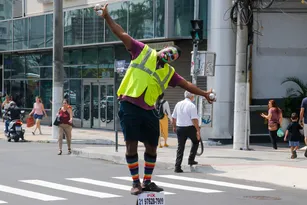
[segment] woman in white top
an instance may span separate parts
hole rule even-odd
[[[36,126],[33,132],[31,133],[34,135],[35,135],[35,131],[38,129],[41,135],[42,135],[40,124],[41,121],[44,115],[46,116],[44,117],[47,117],[46,110],[45,112],[44,106],[40,97],[37,96],[36,98],[36,102],[33,104],[33,108],[30,114],[28,115],[31,116],[32,116],[34,112],[34,118],[36,121]]]

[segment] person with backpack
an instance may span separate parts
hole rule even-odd
[[[159,97],[156,103],[156,108],[159,116],[160,126],[160,135],[159,142],[160,146],[158,147],[162,148],[163,147],[161,143],[161,137],[165,138],[164,139],[164,147],[168,147],[169,145],[167,144],[168,134],[168,120],[172,121],[171,113],[168,101],[167,102],[164,98],[164,93],[162,93]]]

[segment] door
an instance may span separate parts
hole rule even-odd
[[[113,98],[114,88],[112,82],[83,82],[83,118],[82,123],[84,128],[97,128],[110,129],[114,129],[113,112],[114,114],[113,107]]]

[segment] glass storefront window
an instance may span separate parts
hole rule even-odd
[[[29,35],[29,41],[30,39],[29,46],[31,48],[41,48],[45,47],[44,37],[45,33],[44,29],[41,28],[45,28],[45,16],[43,15],[39,16],[37,16],[29,18],[29,28],[30,26]]]
[[[208,6],[208,0],[203,0],[199,2],[200,6],[198,7],[202,9],[199,10],[200,19],[204,20],[203,21],[203,31],[204,29],[203,34],[204,34],[203,37],[204,39],[207,38],[207,22]]]
[[[98,68],[97,64],[87,64],[89,65],[82,66],[82,78],[99,78],[98,73]]]
[[[142,39],[153,38],[153,29],[154,31],[153,22],[153,1],[143,0],[133,0],[135,1],[130,1],[129,6],[129,34],[134,38],[138,39]]]
[[[191,18],[192,20],[194,16],[194,1],[178,0],[174,1],[174,3],[175,8],[174,9],[174,36],[190,36],[191,27],[190,22]]]
[[[82,76],[82,67],[80,66],[67,66],[64,68],[67,78],[81,78]]]
[[[20,107],[24,107],[25,105],[25,81],[23,80],[12,80],[11,83],[11,95],[13,99],[19,108]]]
[[[35,101],[35,97],[38,96],[39,96],[39,89],[40,85],[39,80],[27,80],[26,82],[25,80],[26,98],[25,107],[28,108],[33,108],[33,105]]]
[[[12,19],[12,13],[13,1],[11,0],[0,0],[0,5],[3,5],[3,10],[1,12],[2,19],[0,20],[11,19]]]
[[[64,51],[64,64],[67,65],[75,65],[82,64],[82,50],[80,49],[76,49],[74,50],[70,50]]]
[[[13,22],[13,50],[17,50],[26,49],[28,48],[28,18],[23,19],[15,20]]]
[[[50,101],[52,98],[52,80],[41,80],[40,83],[40,95],[44,104],[45,109],[50,109],[51,104]]]
[[[5,80],[4,83],[4,95],[8,94],[9,96],[11,93],[11,87],[10,80]]]
[[[12,60],[11,55],[4,55],[4,79],[10,79],[11,77],[12,64]]]
[[[47,52],[49,53],[43,53],[41,54],[41,58],[39,64],[41,66],[52,66],[53,57],[51,52]]]
[[[12,55],[12,59],[11,74],[11,78],[14,79],[24,79],[25,77],[25,66],[26,62],[25,57],[24,55]]]
[[[114,51],[113,47],[103,47],[105,48],[100,48],[98,54],[99,55],[98,60],[99,63],[98,68],[98,78],[112,78],[114,75]]]
[[[128,2],[122,2],[118,3],[111,4],[108,6],[108,10],[110,15],[113,19],[117,23],[126,31],[127,31],[127,27],[128,9]],[[106,26],[106,32],[105,34],[106,42],[114,41],[118,41],[119,40],[112,32],[109,28],[107,24]],[[133,23],[136,24],[137,21]]]
[[[165,17],[165,0],[156,0],[155,11],[155,37],[164,37],[164,33]]]
[[[81,84],[81,80],[70,80],[69,101],[70,105],[72,106],[74,118],[81,119]]]
[[[52,47],[53,45],[53,14],[50,14],[46,15],[46,40],[45,44],[47,44],[44,46],[48,47]]]
[[[26,71],[25,75],[26,79],[35,79],[39,80],[40,76],[40,69],[39,65],[40,63],[41,55],[37,53],[33,53],[35,54],[29,54],[25,55],[26,65]]]
[[[74,10],[68,11],[64,13],[64,45],[75,45],[82,44],[83,21],[83,10],[79,9],[80,10]]]
[[[3,21],[5,22],[0,22],[0,51],[5,51],[12,50],[12,21]]]
[[[98,49],[96,48],[93,48],[89,49],[83,49],[82,51],[83,61],[82,59],[83,64],[97,64],[98,58]]]
[[[52,71],[52,67],[46,66],[46,67],[44,66],[39,68],[40,70],[40,78],[47,79],[52,79],[53,74]]]
[[[84,39],[83,43],[86,44],[88,44],[100,42],[104,42],[104,19],[101,17],[97,16],[92,7],[88,8],[86,8],[83,10],[84,16]]]

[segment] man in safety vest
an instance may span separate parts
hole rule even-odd
[[[152,174],[154,169],[157,157],[156,152],[160,135],[159,128],[159,119],[154,105],[159,96],[163,93],[168,86],[174,87],[178,86],[196,95],[203,96],[211,103],[208,95],[213,91],[203,91],[177,74],[174,68],[168,64],[176,60],[180,57],[181,51],[177,46],[170,46],[158,52],[144,44],[134,39],[127,34],[120,25],[113,21],[108,12],[107,8],[108,4],[106,4],[101,8],[102,12],[101,15],[105,20],[111,30],[123,43],[132,56],[132,60],[117,92],[120,102],[119,117],[126,144],[126,160],[132,177],[133,183],[131,190],[131,194],[136,195],[144,191],[160,192],[164,190],[151,181]],[[145,162],[143,183],[141,185],[139,174],[138,154],[137,149],[138,145],[138,141],[143,142],[146,149],[144,155]],[[199,136],[199,127],[197,130]]]

